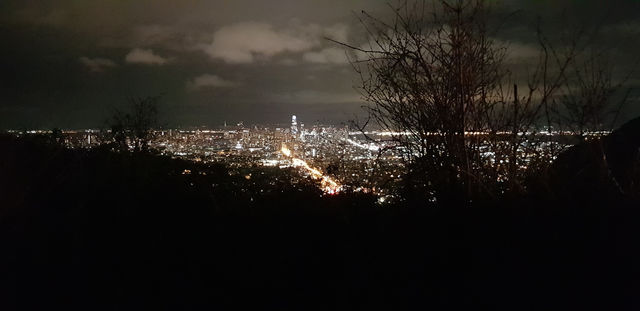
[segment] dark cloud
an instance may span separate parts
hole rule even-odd
[[[145,49],[135,48],[128,53],[125,57],[125,61],[128,63],[150,65],[162,65],[167,64],[169,60],[163,57],[158,55],[150,49]]]
[[[303,55],[303,59],[308,62],[314,63],[327,64],[344,64],[348,63],[348,58],[345,53],[344,49],[335,47],[330,47],[317,51],[311,51],[307,52]]]
[[[196,77],[192,80],[187,83],[187,88],[192,91],[197,91],[202,89],[213,88],[224,88],[235,87],[239,86],[239,83],[226,80],[216,75],[208,74],[204,74]]]
[[[297,29],[277,30],[271,25],[266,23],[248,22],[244,22],[222,27],[214,33],[212,42],[211,44],[202,46],[202,48],[207,54],[213,58],[223,60],[229,63],[251,63],[260,58],[267,59],[286,52],[295,53],[306,51],[319,44],[320,37],[310,31],[308,32],[303,29]]]
[[[109,59],[103,58],[98,58],[80,57],[79,61],[88,68],[88,70],[92,71],[93,72],[101,72],[110,68],[115,67],[118,65],[113,61]]]
[[[4,39],[0,55],[0,128],[29,127],[100,127],[112,108],[123,105],[129,95],[162,95],[161,109],[168,125],[217,125],[224,121],[267,122],[285,122],[293,112],[309,122],[344,121],[361,111],[359,97],[352,87],[356,78],[347,62],[343,49],[323,38],[328,37],[361,45],[364,40],[363,31],[353,13],[363,10],[384,18],[390,13],[384,0],[216,0],[139,0],[135,1],[101,0],[92,1],[58,0],[27,1],[21,0],[0,1],[0,37]],[[628,69],[639,49],[640,10],[639,1],[621,0],[613,4],[598,0],[571,1],[567,0],[553,1],[505,0],[496,5],[496,41],[509,47],[508,60],[525,70],[524,65],[535,53],[535,21],[541,16],[549,34],[561,33],[569,23],[598,26],[605,35],[596,42],[601,46],[608,48],[616,66]]]

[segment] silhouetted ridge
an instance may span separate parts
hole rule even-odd
[[[568,196],[581,197],[587,199],[594,196],[601,197],[633,197],[637,198],[640,192],[640,118],[636,118],[600,140],[590,140],[576,145],[559,155],[557,159],[550,168],[550,174],[548,180],[551,186],[551,190],[559,196]]]

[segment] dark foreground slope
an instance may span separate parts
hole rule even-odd
[[[640,199],[640,117],[632,120],[602,139],[587,141],[572,147],[560,155],[549,170],[549,174],[545,179],[549,187],[546,191],[552,193],[555,198],[562,198],[581,197],[591,199],[603,199],[608,200],[618,198],[625,198]]]
[[[595,203],[570,204],[571,197],[558,202],[524,199],[507,202],[495,202],[472,208],[421,208],[376,206],[370,197],[346,196],[322,199],[314,189],[269,181],[287,179],[276,175],[263,177],[265,184],[247,185],[244,178],[230,176],[222,166],[206,167],[160,157],[67,150],[46,144],[4,137],[0,139],[0,283],[0,309],[81,309],[85,310],[196,309],[319,310],[410,309],[508,308],[513,310],[584,309],[634,310],[640,307],[640,213],[632,201],[616,200],[616,207]],[[269,190],[258,196],[258,187]],[[182,175],[186,168],[193,174]]]

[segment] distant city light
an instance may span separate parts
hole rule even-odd
[[[209,163],[222,162],[233,172],[239,173],[241,169],[258,167],[287,169],[295,168],[302,174],[290,177],[293,185],[304,184],[307,175],[318,182],[318,186],[327,195],[348,191],[375,194],[381,205],[393,200],[392,188],[394,182],[400,181],[405,171],[404,155],[409,151],[403,146],[397,145],[393,138],[415,134],[399,131],[376,131],[354,132],[345,127],[322,125],[303,126],[296,115],[291,115],[291,125],[257,126],[246,127],[241,121],[235,126],[226,125],[218,129],[166,129],[153,132],[150,147],[163,155],[195,162]],[[91,148],[100,144],[104,133],[98,130],[63,130],[63,143],[71,148]],[[547,152],[551,150],[562,150],[568,147],[562,137],[574,133],[545,129],[535,133],[516,133],[520,135],[537,135],[547,140],[538,145],[536,152]],[[508,164],[509,159],[496,159],[495,146],[480,146],[479,155],[489,163],[500,165]],[[525,169],[530,166],[526,141],[517,151],[520,156],[519,169]],[[47,135],[53,132],[45,130],[11,130],[12,135]],[[583,138],[589,139],[607,135],[608,131],[584,133]],[[489,134],[481,131],[466,131],[465,136],[481,136]],[[500,175],[496,178],[503,183],[507,181],[505,176]],[[442,135],[439,133],[425,133],[425,137]],[[186,169],[180,173],[186,175],[192,174],[191,170]],[[555,160],[555,154],[548,154],[549,161]],[[248,181],[252,180],[245,172],[241,173]],[[507,132],[498,132],[497,135],[512,135]],[[508,146],[509,142],[505,140],[504,145]]]

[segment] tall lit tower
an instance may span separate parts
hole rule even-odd
[[[296,136],[298,133],[297,118],[294,114],[292,117],[292,121],[291,130],[292,135]]]

